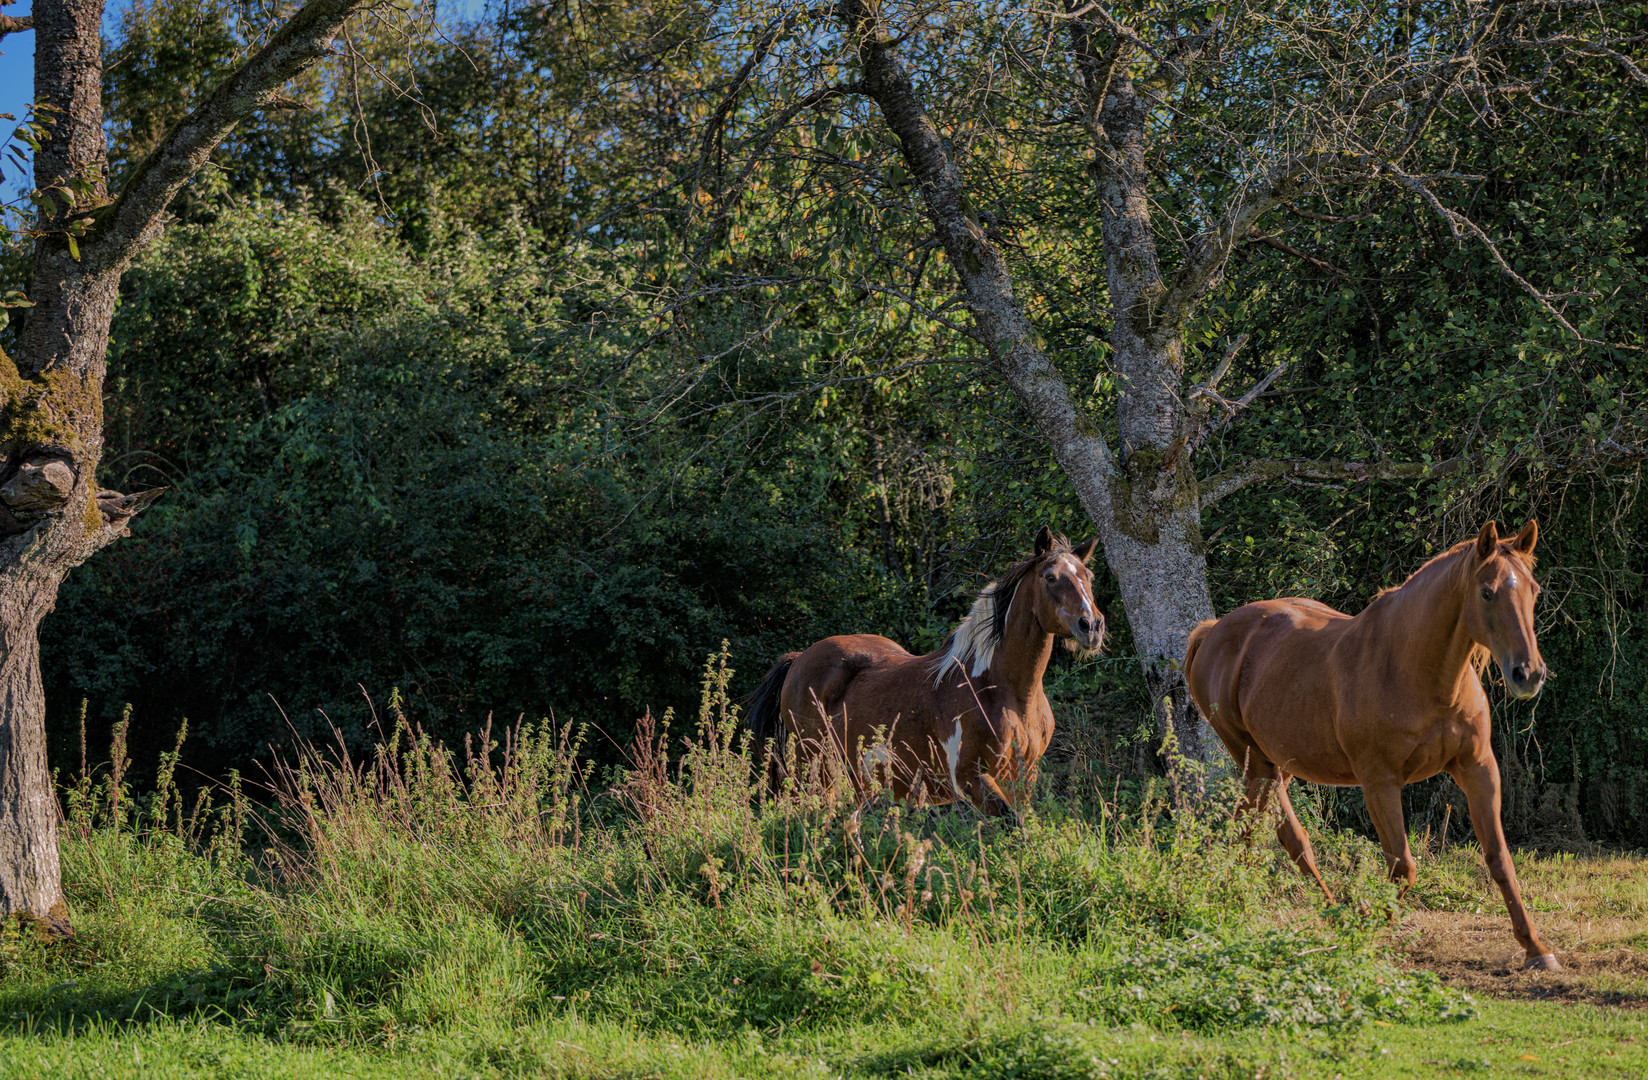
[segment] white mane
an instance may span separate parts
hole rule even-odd
[[[950,636],[949,647],[936,663],[934,685],[939,685],[952,665],[965,668],[971,660],[971,676],[975,678],[984,674],[988,669],[999,641],[993,631],[995,595],[998,583],[991,582],[979,595],[968,614]]]

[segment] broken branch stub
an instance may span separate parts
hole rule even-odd
[[[32,516],[42,515],[60,507],[67,502],[75,487],[75,473],[69,464],[60,459],[53,458],[43,461],[25,461],[20,465],[15,475],[0,488],[0,502],[15,513]]]

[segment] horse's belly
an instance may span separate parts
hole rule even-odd
[[[1279,725],[1256,723],[1249,717],[1249,730],[1254,742],[1269,761],[1288,774],[1313,783],[1338,786],[1354,786],[1359,783],[1349,758],[1345,755],[1331,731],[1323,732],[1289,732]]]

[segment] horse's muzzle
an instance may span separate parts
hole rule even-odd
[[[1519,700],[1531,698],[1538,694],[1546,678],[1547,668],[1541,663],[1533,663],[1526,661],[1519,661],[1508,665],[1502,665],[1502,670],[1508,691],[1512,697]]]
[[[1093,617],[1083,616],[1076,618],[1070,625],[1072,636],[1080,648],[1090,651],[1096,651],[1102,647],[1106,628],[1104,616],[1096,613]]]

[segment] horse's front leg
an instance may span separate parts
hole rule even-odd
[[[1482,849],[1489,874],[1500,888],[1511,918],[1513,934],[1526,953],[1526,967],[1544,970],[1562,970],[1555,956],[1535,932],[1521,897],[1517,877],[1502,827],[1500,780],[1497,764],[1490,756],[1486,761],[1451,769],[1450,774],[1467,795],[1471,819]]]
[[[1363,783],[1364,800],[1380,841],[1386,862],[1389,879],[1400,884],[1399,895],[1404,894],[1417,880],[1417,863],[1410,849],[1401,803],[1401,783],[1392,779]]]
[[[1014,823],[1018,823],[1017,809],[995,777],[981,767],[978,773],[978,777],[970,800],[978,811],[986,817],[1011,817]]]

